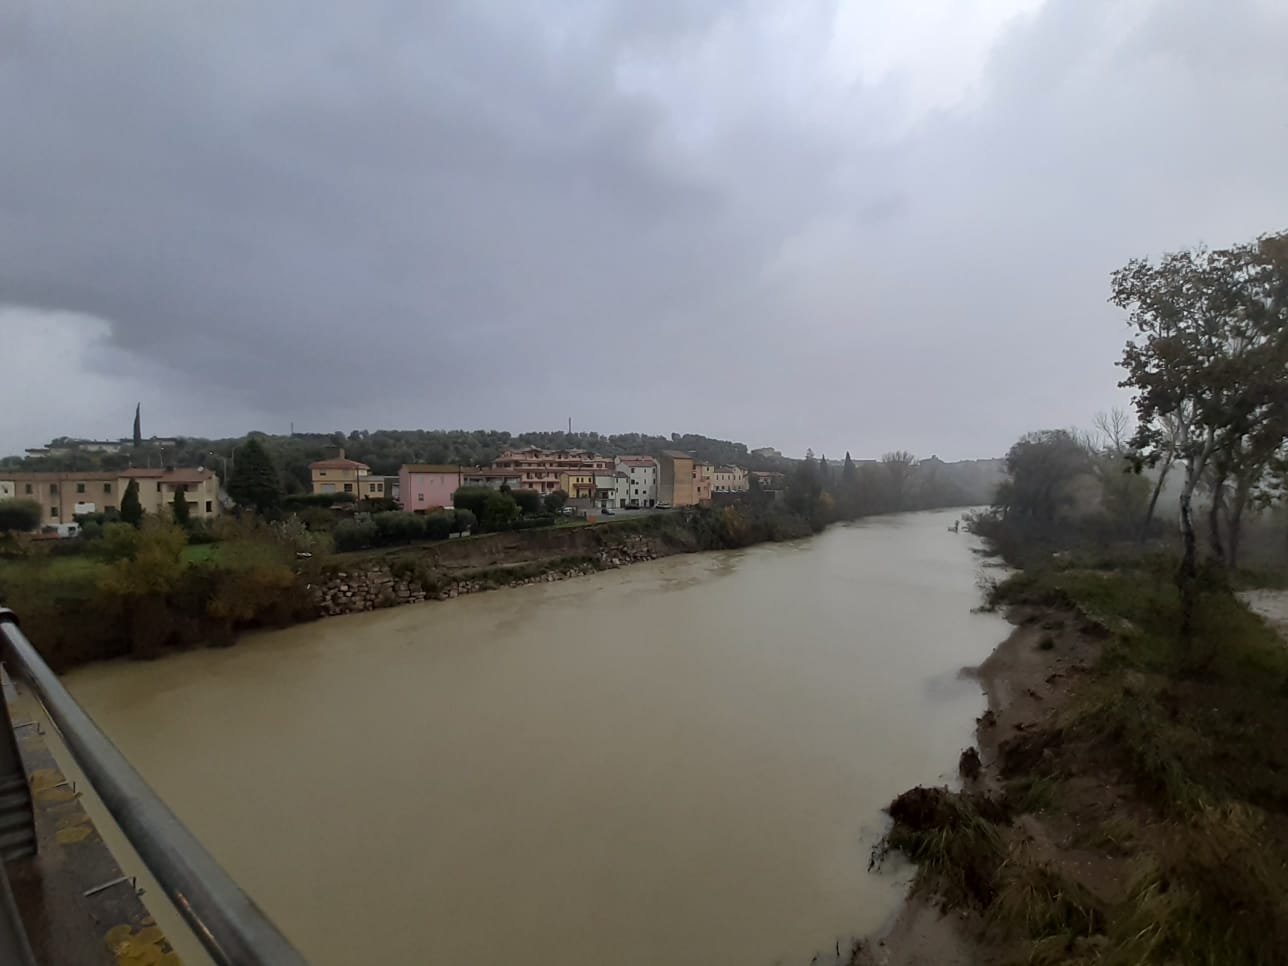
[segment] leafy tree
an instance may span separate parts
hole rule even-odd
[[[141,527],[144,514],[139,495],[139,489],[137,480],[131,479],[128,484],[122,498],[120,509],[121,520],[135,528]]]
[[[491,495],[497,492],[487,487],[462,487],[456,490],[452,496],[453,507],[457,510],[468,510],[479,520],[483,520],[485,515],[488,500]]]
[[[238,451],[228,487],[228,492],[239,506],[253,509],[263,516],[271,516],[279,508],[283,495],[282,483],[272,459],[258,438],[251,435]]]
[[[530,489],[518,489],[508,493],[518,505],[523,515],[533,515],[541,513],[543,506],[542,496],[538,491]],[[504,486],[501,492],[506,492]]]
[[[886,486],[885,490],[888,500],[888,508],[897,511],[905,509],[911,480],[917,463],[915,455],[901,450],[884,454],[881,458],[881,466],[884,472]]]
[[[95,554],[108,562],[133,559],[139,547],[141,540],[140,530],[130,523],[124,522],[106,523],[102,529],[102,536],[95,546]]]
[[[7,531],[17,531],[26,532],[34,530],[38,527],[42,519],[41,506],[33,501],[12,499],[0,502],[0,532]]]
[[[1113,274],[1111,302],[1126,310],[1133,331],[1119,364],[1126,373],[1120,385],[1132,389],[1138,427],[1132,443],[1137,463],[1155,465],[1169,446],[1184,471],[1179,503],[1183,555],[1176,579],[1182,595],[1181,636],[1190,642],[1197,594],[1197,540],[1192,497],[1206,474],[1214,476],[1214,514],[1220,514],[1224,486],[1231,473],[1255,475],[1264,471],[1263,442],[1274,452],[1273,435],[1283,432],[1284,384],[1288,379],[1288,235],[1222,250],[1195,249],[1166,254],[1157,264],[1137,258]],[[1219,529],[1212,516],[1213,551],[1222,554]]]
[[[568,494],[559,488],[545,495],[544,504],[546,512],[554,514],[560,513],[567,502],[568,498]]]
[[[1026,434],[1010,448],[1006,457],[1008,480],[999,487],[995,501],[1007,519],[1035,521],[1042,524],[1052,524],[1061,510],[1073,502],[1073,482],[1093,469],[1090,454],[1082,442],[1067,430],[1049,430]]]
[[[187,529],[191,521],[191,515],[185,492],[180,488],[176,486],[173,496],[172,505],[172,511],[174,522],[182,528]]]
[[[520,508],[511,495],[489,490],[482,513],[478,516],[483,529],[490,531],[505,529],[520,516]]]
[[[477,517],[473,512],[467,509],[456,509],[452,515],[452,532],[461,533],[465,533],[471,531],[476,527],[478,522]]]

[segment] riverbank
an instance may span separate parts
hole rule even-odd
[[[972,963],[1139,963],[1270,964],[1288,947],[1288,701],[1288,650],[1279,636],[1224,589],[1212,588],[1201,600],[1195,646],[1183,647],[1175,635],[1179,605],[1166,563],[1138,561],[1093,569],[1071,565],[1021,572],[992,589],[990,602],[1005,609],[1017,628],[976,673],[988,696],[988,709],[978,722],[976,754],[963,755],[961,790],[914,788],[890,804],[893,826],[884,844],[909,856],[919,867],[911,901],[888,930],[855,954],[855,964]]]
[[[131,552],[114,561],[85,556],[6,561],[0,572],[0,599],[20,616],[29,637],[54,669],[63,672],[93,661],[126,656],[149,659],[195,647],[232,645],[244,630],[283,627],[335,615],[455,597],[510,586],[566,579],[680,553],[733,548],[804,537],[814,532],[806,520],[773,504],[764,506],[692,508],[579,527],[532,529],[349,553],[303,554],[279,529],[251,525],[236,541],[219,544],[220,553],[193,560],[185,558],[182,533],[171,526],[144,528]]]

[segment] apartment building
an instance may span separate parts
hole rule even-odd
[[[492,463],[493,469],[519,471],[519,488],[533,489],[545,494],[561,488],[561,476],[566,473],[581,475],[615,471],[613,459],[582,450],[546,450],[536,447],[507,451]]]
[[[719,493],[743,492],[749,490],[749,479],[747,470],[741,467],[729,465],[715,466],[711,474],[712,492]]]
[[[673,450],[665,450],[659,455],[658,502],[678,507],[695,505],[698,501],[695,489],[695,460],[690,454]]]
[[[616,470],[626,476],[625,493],[618,493],[618,505],[623,508],[652,508],[658,499],[659,464],[657,460],[648,456],[621,456],[616,459]]]
[[[492,489],[500,490],[503,486],[507,486],[512,490],[523,488],[522,478],[523,474],[517,470],[503,470],[484,467],[463,468],[463,480],[462,485],[468,487],[486,487]]]
[[[102,471],[10,472],[0,483],[0,493],[12,492],[12,498],[33,501],[40,506],[44,525],[55,526],[72,522],[78,514],[119,511],[121,496],[131,481],[137,482],[140,503],[145,512],[155,514],[169,512],[176,488],[184,493],[193,519],[210,519],[220,514],[221,508],[218,498],[219,480],[213,471],[200,468],[167,468]]]

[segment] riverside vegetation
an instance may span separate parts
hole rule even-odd
[[[986,586],[988,607],[1004,608],[1018,628],[978,672],[989,694],[989,709],[978,722],[979,747],[962,755],[962,790],[916,788],[898,797],[888,809],[894,824],[873,860],[896,848],[919,864],[915,892],[958,913],[960,943],[984,963],[1270,965],[1288,956],[1288,644],[1240,601],[1234,590],[1257,582],[1283,585],[1288,566],[1284,551],[1285,434],[1288,428],[1288,251],[1283,235],[1221,252],[1187,252],[1169,256],[1158,266],[1136,261],[1115,276],[1115,300],[1129,309],[1135,334],[1124,356],[1125,384],[1135,390],[1136,429],[1122,416],[1100,420],[1100,436],[1060,430],[1031,434],[1015,445],[993,510],[975,515],[969,524],[1016,572]],[[1154,519],[1163,484],[1129,472],[1151,463],[1180,469],[1178,545]],[[1206,542],[1195,524],[1202,493],[1207,494]],[[1244,538],[1255,568],[1240,567],[1234,550]]]

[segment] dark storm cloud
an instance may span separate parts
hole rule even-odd
[[[1000,34],[987,67],[975,78],[916,60],[917,43],[887,52],[905,73],[857,81],[819,67],[834,51],[832,4],[711,3],[421,4],[230,3],[204,6],[89,0],[54,5],[0,1],[0,305],[77,312],[107,320],[114,351],[89,355],[85,363],[135,381],[183,387],[195,402],[176,416],[225,408],[322,429],[358,425],[553,425],[569,413],[598,429],[697,430],[786,446],[874,451],[900,446],[952,455],[998,452],[1020,430],[1081,420],[1112,401],[1120,323],[1104,306],[1107,272],[1128,256],[1205,240],[1222,242],[1288,223],[1288,191],[1278,163],[1288,149],[1288,85],[1278,52],[1288,43],[1284,12],[1272,2],[1051,2]],[[961,104],[905,104],[908,76],[941,91],[979,82]]]

